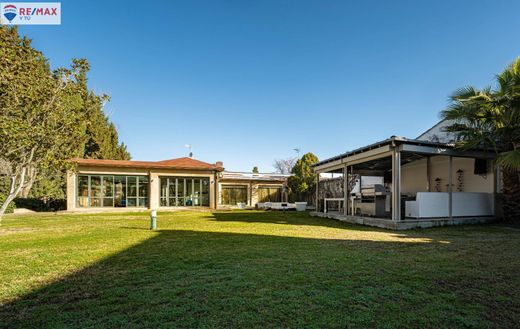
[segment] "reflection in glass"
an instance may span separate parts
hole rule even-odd
[[[126,207],[126,176],[115,176],[114,179],[114,206],[117,207]]]
[[[78,185],[77,202],[77,206],[80,207],[88,207],[89,203],[89,190],[88,185],[89,177],[87,176],[79,176],[78,179]]]
[[[137,195],[137,178],[134,176],[127,176],[127,196],[130,197],[136,197]]]

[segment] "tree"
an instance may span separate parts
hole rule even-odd
[[[1,118],[9,121],[14,112],[9,113],[8,107],[25,111],[15,115],[23,116],[31,113],[38,118],[45,113],[43,109],[50,109],[58,105],[67,111],[74,111],[77,131],[82,133],[73,140],[65,138],[72,143],[66,146],[75,149],[68,153],[58,148],[54,157],[63,161],[72,153],[74,157],[87,158],[130,160],[130,155],[124,143],[120,143],[115,125],[111,123],[103,110],[103,106],[110,98],[106,95],[98,95],[87,88],[87,74],[91,67],[86,59],[73,59],[71,69],[61,69],[51,72],[47,62],[42,53],[32,48],[28,38],[20,38],[15,28],[0,27],[0,37],[2,61],[0,65],[0,87],[6,92],[0,92]],[[24,183],[18,195],[22,197],[61,198],[65,197],[65,166],[48,166],[42,160],[27,167],[24,173]],[[0,194],[10,193],[9,188],[5,188],[5,181],[12,169],[0,171]],[[4,137],[12,132],[6,128],[7,122],[4,122]],[[69,115],[69,113],[56,111],[56,115]],[[53,124],[63,123],[56,119]],[[51,90],[53,83],[56,88]],[[44,120],[37,123],[45,124]],[[33,103],[28,103],[28,98]],[[12,123],[16,125],[16,120]]]
[[[297,160],[291,171],[292,175],[288,179],[288,185],[292,193],[299,199],[305,198],[314,193],[316,185],[316,175],[313,170],[311,166],[319,161],[317,157],[312,153],[309,152],[303,155],[302,158]]]
[[[259,170],[257,166],[254,166],[252,170],[252,173],[254,173],[258,174],[259,172]]]
[[[0,219],[9,205],[27,184],[29,177],[39,170],[67,166],[66,159],[78,156],[77,145],[82,143],[85,129],[81,109],[81,101],[77,95],[76,82],[78,71],[74,64],[71,69],[61,69],[51,72],[48,64],[42,53],[32,48],[29,39],[19,37],[16,28],[0,27],[0,98],[0,155],[2,159],[2,172],[8,178],[9,186],[6,197],[0,208]]]
[[[471,86],[459,89],[450,96],[450,103],[447,109],[442,112],[442,118],[454,121],[446,130],[452,132],[457,136],[457,146],[463,148],[484,148],[489,151],[495,152],[497,156],[497,162],[503,170],[503,209],[504,217],[509,220],[520,220],[520,56],[502,72],[496,76],[496,87],[487,87],[481,90]]]
[[[295,158],[289,157],[291,158],[281,159],[276,159],[273,164],[273,166],[275,169],[277,173],[284,174],[290,174],[296,162],[297,158]]]

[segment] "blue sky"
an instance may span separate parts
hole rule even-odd
[[[109,94],[113,99],[105,108],[135,160],[159,160],[187,155],[185,144],[192,144],[195,157],[208,162],[222,160],[227,170],[249,170],[256,165],[262,171],[271,172],[273,160],[294,155],[293,148],[298,147],[304,152],[313,152],[321,159],[395,135],[413,138],[438,121],[438,112],[447,105],[447,96],[456,88],[470,84],[480,87],[491,84],[493,76],[519,55],[520,1],[217,1],[74,1],[62,1],[62,26],[25,26],[19,30],[34,40],[32,45],[45,52],[53,67],[69,65],[71,58],[86,58],[91,62],[90,85],[97,92]]]

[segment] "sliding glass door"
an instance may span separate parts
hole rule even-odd
[[[209,178],[181,177],[160,177],[160,205],[165,207],[184,206],[209,206]]]

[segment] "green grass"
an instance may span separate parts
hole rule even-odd
[[[412,328],[495,327],[510,328],[520,326],[520,228],[498,225],[453,227],[397,232],[351,225],[327,219],[313,218],[301,213],[236,211],[211,213],[195,212],[159,213],[158,231],[150,232],[148,214],[44,215],[18,217],[6,216],[0,228],[0,327],[92,328],[147,327],[247,328],[288,327],[342,328],[351,327]]]

